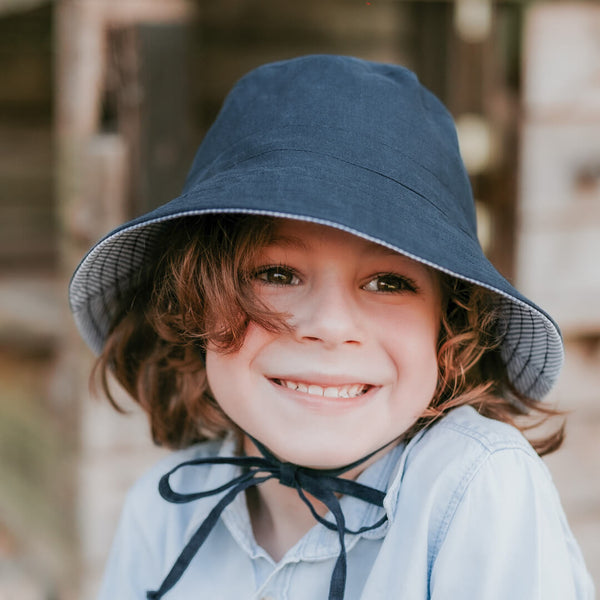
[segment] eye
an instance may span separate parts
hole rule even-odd
[[[418,289],[415,283],[410,278],[392,273],[385,273],[377,275],[361,287],[366,291],[384,293],[416,292]]]
[[[262,267],[255,272],[255,279],[270,285],[277,285],[286,286],[290,285],[294,286],[300,284],[300,279],[293,270],[284,266],[278,265],[279,266]]]

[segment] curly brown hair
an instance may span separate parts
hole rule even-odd
[[[166,223],[158,245],[145,263],[149,266],[132,282],[130,294],[122,300],[111,330],[93,371],[92,381],[98,383],[115,408],[121,410],[110,390],[109,377],[111,373],[148,415],[154,442],[173,448],[182,448],[203,440],[223,436],[236,427],[221,410],[209,387],[204,364],[205,348],[208,343],[223,352],[235,352],[242,344],[248,323],[253,322],[271,331],[289,330],[285,315],[274,314],[257,299],[250,284],[251,268],[257,252],[272,240],[276,222],[275,218],[252,215],[218,215],[186,217]],[[524,432],[561,413],[519,393],[510,383],[499,352],[501,341],[497,295],[483,287],[437,272],[442,290],[443,308],[438,344],[438,384],[430,405],[403,437],[408,439],[456,406],[471,405],[481,414],[514,425]],[[564,439],[564,424],[555,431],[531,442],[540,455],[555,451]]]

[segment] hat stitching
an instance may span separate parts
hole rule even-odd
[[[519,319],[518,330],[522,332],[522,323],[523,315],[520,310],[515,318],[515,310],[513,305],[511,304],[509,308],[509,316],[507,322],[509,324],[514,322],[516,317]],[[510,354],[505,360],[506,363],[512,362],[514,358],[518,348],[518,343],[511,348]],[[504,339],[513,337],[509,333],[511,329],[509,325],[506,333]]]
[[[515,384],[522,379],[523,376],[526,372],[528,366],[531,360],[531,356],[533,351],[534,341],[534,336],[531,336],[530,346],[527,355],[527,360],[521,365],[520,369],[513,378],[513,381]],[[528,315],[533,324],[533,318],[531,314]],[[521,317],[521,323],[522,321],[522,315]],[[532,328],[535,328],[534,324]]]
[[[387,143],[366,131],[359,133],[362,139],[368,139],[378,144],[399,154],[400,158],[408,160],[411,163],[420,167],[448,192],[452,194],[451,188],[438,175],[435,171],[431,170],[428,166],[417,160],[411,155],[406,153],[400,148]],[[210,171],[216,163],[218,163],[222,157],[234,151],[237,146],[242,146],[248,138],[252,138],[262,133],[262,130],[258,129],[251,132],[237,140],[225,148],[207,164],[203,171]],[[218,168],[220,171],[237,165],[251,158],[262,155],[259,153],[240,160],[232,159],[219,164]],[[281,131],[289,129],[314,129],[315,127],[292,123],[278,127],[276,131]],[[337,127],[327,124],[319,124],[318,130],[327,130],[345,132],[350,131],[341,127]],[[283,150],[305,150],[302,148],[279,148]],[[406,123],[411,123],[407,120],[401,119]],[[438,114],[443,115],[441,110]],[[330,155],[336,158],[335,155]]]
[[[93,296],[90,295],[86,303],[88,307],[88,311],[90,316],[90,325],[93,331],[97,335],[102,336],[103,328],[98,320],[94,310],[93,305],[94,301],[98,299],[98,297],[101,293],[97,293]],[[88,272],[86,274],[86,286],[87,286],[91,276],[91,269],[88,269]],[[102,280],[103,276],[102,275],[104,271],[104,265],[100,265],[100,274],[99,278]],[[103,305],[103,308],[105,308],[106,299],[104,297],[100,299]],[[108,314],[105,309],[105,315]]]
[[[325,156],[356,167],[375,174],[392,181],[407,189],[422,198],[435,208],[447,218],[451,217],[440,207],[422,193],[416,190],[410,186],[395,178],[376,170],[326,152],[320,152],[312,150],[282,147],[277,147],[249,156],[244,159],[232,164],[230,168],[236,166],[253,159],[268,154],[282,151],[312,154],[319,156]],[[254,168],[245,172],[259,172],[265,170],[262,168]],[[194,194],[194,189],[179,197],[183,198]],[[472,237],[471,233],[463,228],[459,224],[458,228],[465,233]],[[218,177],[218,175],[199,182],[200,186],[205,181]],[[228,172],[221,172],[220,175],[227,178]],[[319,174],[314,176],[317,178],[326,179]],[[346,185],[342,182],[336,180],[337,184]],[[212,188],[203,186],[203,190]],[[272,169],[276,170],[280,167],[271,167]],[[361,187],[359,183],[353,187]]]
[[[394,178],[358,164],[328,154],[310,151],[281,148],[280,150],[306,153],[331,157],[345,164],[349,164],[365,171],[370,172],[395,183],[420,197],[445,217],[448,225],[459,230],[468,236],[471,240],[476,241],[473,233],[465,229],[451,217],[440,207],[433,202],[429,198],[413,188]],[[200,192],[204,193],[222,187],[222,180],[226,181],[231,175],[231,171],[219,173],[196,183],[194,188],[178,196],[177,201],[195,197]],[[334,178],[330,179],[321,174],[313,174],[313,178],[334,183],[339,187],[344,187],[350,190],[359,189],[368,194],[373,190],[355,181],[351,187],[343,181]],[[269,171],[276,171],[280,168],[285,169],[290,167],[271,167],[266,170],[263,166],[244,170],[244,175]],[[278,150],[270,150],[247,158],[238,164],[257,157]],[[256,214],[272,214],[267,212],[262,213],[249,209]],[[213,212],[217,213],[224,211],[215,209]],[[236,212],[244,212],[240,209]]]
[[[537,385],[542,373],[538,372],[535,377],[533,381],[527,389],[527,395],[533,389],[538,386]],[[545,345],[544,350],[544,354],[543,365],[547,364],[548,360],[548,350],[549,346],[546,339],[544,341]],[[526,364],[530,364],[528,363],[531,362],[531,355],[530,353]],[[532,349],[533,347],[533,335],[532,337]]]

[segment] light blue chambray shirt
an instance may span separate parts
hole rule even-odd
[[[571,533],[547,468],[518,431],[503,423],[481,417],[474,409],[462,406],[406,444],[395,447],[361,474],[358,481],[387,491],[383,509],[349,497],[340,500],[350,530],[376,522],[385,509],[389,521],[377,529],[346,537],[348,565],[345,600],[593,600],[595,591],[579,549]],[[254,539],[243,492],[229,505],[177,585],[165,595],[165,600],[209,599],[214,600],[326,600],[334,564],[340,550],[337,533],[317,524],[276,564]],[[217,501],[215,496],[181,505],[165,502],[156,491],[160,476],[180,462],[202,456],[233,456],[233,441],[202,444],[170,455],[140,479],[128,494],[100,593],[100,600],[146,600],[146,591],[157,589],[189,539]],[[185,470],[185,480],[177,474],[172,479],[173,488],[179,491],[210,490],[239,473],[237,466],[210,465]]]

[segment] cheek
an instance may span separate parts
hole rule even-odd
[[[377,323],[376,327],[380,332],[384,332],[390,339],[402,344],[402,339],[410,339],[412,343],[423,349],[430,348],[435,352],[437,346],[441,324],[441,309],[435,304],[430,302],[398,310],[394,306],[388,310],[380,308],[372,313]]]
[[[228,356],[216,351],[208,349],[206,355],[206,373],[209,387],[214,397],[222,408],[225,410],[225,405],[227,405],[227,399],[232,395],[234,380],[226,375],[230,372],[234,362]]]
[[[225,415],[235,424],[242,429],[246,429],[248,425],[247,407],[242,400],[246,397],[246,391],[248,387],[248,379],[237,354],[231,355],[208,351],[206,359],[206,369],[208,384],[214,398]]]
[[[421,349],[422,353],[421,374],[425,396],[421,409],[425,409],[433,399],[438,382],[439,375],[438,356],[438,343],[441,324],[441,311],[437,310],[434,315],[431,315],[429,321],[423,328],[423,341]]]
[[[226,412],[231,405],[237,403],[244,393],[248,392],[252,389],[252,385],[256,383],[257,372],[254,368],[263,348],[269,343],[273,335],[257,325],[250,323],[245,333],[244,342],[238,351],[230,353],[224,353],[208,346],[206,356],[206,372],[209,385],[215,399]]]
[[[383,318],[380,323],[379,329],[387,341],[388,352],[396,362],[396,366],[400,374],[404,376],[412,374],[416,377],[412,380],[417,381],[417,375],[422,378],[422,383],[429,387],[430,382],[435,388],[438,374],[437,355],[438,342],[440,327],[440,310],[427,310],[419,309],[400,315],[393,315],[388,319]]]
[[[423,367],[424,375],[428,376],[428,380],[433,382],[433,386],[437,385],[438,369],[438,347],[439,335],[441,324],[441,315],[439,309],[434,312],[432,311],[422,323],[419,337],[422,341],[419,345],[423,362]]]

